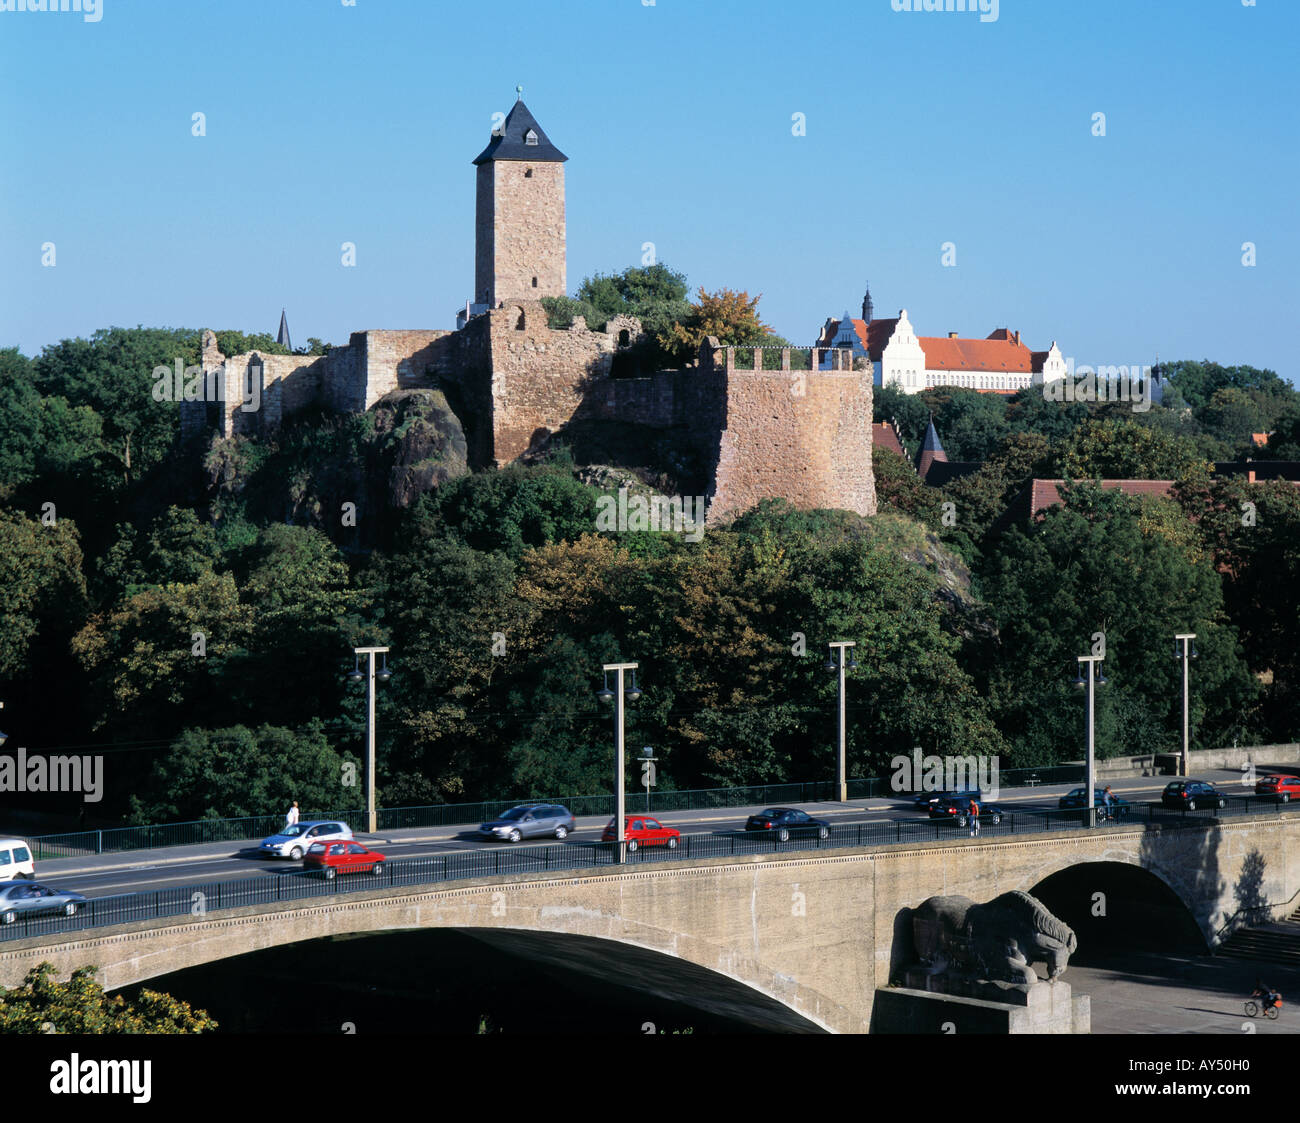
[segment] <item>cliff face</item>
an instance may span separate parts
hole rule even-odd
[[[376,544],[386,523],[426,492],[468,471],[465,433],[442,392],[430,389],[409,389],[389,393],[364,414],[304,416],[269,438],[213,438],[205,458],[207,498],[211,513],[217,519],[243,516],[257,522],[277,521],[318,527],[345,549],[368,549]]]
[[[387,395],[374,406],[375,423],[373,453],[387,481],[386,506],[393,508],[406,508],[422,494],[435,488],[447,480],[468,473],[466,437],[460,422],[440,390],[404,390]]]

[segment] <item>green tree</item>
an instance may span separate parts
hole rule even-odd
[[[131,797],[133,823],[152,823],[280,814],[296,799],[306,814],[336,812],[361,807],[360,762],[353,753],[337,751],[326,737],[322,723],[314,720],[299,730],[270,725],[186,730],[156,761],[141,793]]]
[[[1084,422],[1065,442],[1056,456],[1057,475],[1069,479],[1206,479],[1212,466],[1201,459],[1195,446],[1183,439],[1129,420],[1111,418]]]
[[[33,362],[37,388],[43,396],[62,398],[73,408],[87,407],[97,415],[102,425],[100,457],[106,484],[117,487],[128,485],[165,459],[178,433],[178,403],[154,400],[155,368],[161,366],[173,371],[177,359],[185,366],[198,363],[198,333],[191,330],[151,329],[102,328],[87,339],[66,339],[45,348]]]
[[[1108,684],[1098,695],[1097,751],[1100,757],[1173,748],[1181,719],[1175,665],[1170,656],[1173,634],[1196,631],[1202,655],[1193,683],[1193,737],[1199,745],[1221,744],[1248,725],[1258,686],[1241,657],[1236,632],[1225,617],[1219,576],[1208,557],[1193,562],[1187,549],[1155,526],[1144,527],[1141,506],[1122,494],[1085,484],[1064,488],[1062,504],[1049,509],[1041,521],[1009,530],[990,562],[981,587],[993,611],[1004,655],[993,677],[993,697],[999,723],[1013,745],[1016,763],[1031,765],[1056,763],[1081,756],[1081,706],[1069,683],[1076,670],[1076,656],[1090,652],[1095,632],[1103,632]]]
[[[159,992],[144,988],[135,1001],[129,1003],[122,995],[109,996],[95,979],[98,968],[89,965],[75,970],[67,982],[58,982],[53,963],[43,962],[30,969],[19,987],[0,989],[0,1034],[196,1034],[214,1031],[218,1024],[203,1010],[193,1010],[189,1004]]]
[[[443,534],[451,533],[478,551],[503,550],[515,557],[525,548],[559,540],[572,540],[595,529],[596,492],[580,483],[565,468],[546,465],[530,466],[515,464],[498,471],[481,472],[446,482],[435,492],[422,497],[408,521],[418,529],[407,533],[426,534],[432,528],[419,526],[431,519]]]
[[[88,605],[82,570],[82,556],[77,528],[71,521],[61,519],[51,526],[0,507],[0,679],[15,677],[44,663],[52,649],[65,644],[84,616]]]
[[[133,595],[110,612],[93,616],[72,641],[72,649],[90,679],[97,728],[153,738],[169,736],[186,723],[204,722],[229,711],[226,674],[239,671],[253,627],[254,610],[240,602],[235,582],[229,575],[206,573],[193,583],[151,587]]]

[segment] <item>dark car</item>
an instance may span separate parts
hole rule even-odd
[[[941,799],[930,806],[929,815],[931,819],[939,819],[952,822],[961,827],[967,826],[970,818],[970,797],[964,795],[960,797]],[[1006,813],[1001,808],[985,804],[976,799],[980,812],[979,816],[980,822],[998,824]]]
[[[0,923],[7,924],[14,923],[20,915],[33,915],[42,913],[59,912],[72,917],[87,900],[82,894],[39,883],[24,880],[0,883]]]
[[[766,809],[748,818],[744,830],[749,831],[774,831],[779,841],[784,842],[795,836],[815,836],[821,839],[827,839],[830,834],[830,823],[811,817],[799,809],[778,807]]]
[[[1190,780],[1169,783],[1163,791],[1161,799],[1163,806],[1176,809],[1195,810],[1199,808],[1215,807],[1222,809],[1227,807],[1227,797],[1211,784],[1203,781]]]
[[[1058,799],[1058,809],[1085,809],[1084,788],[1080,787],[1073,790]],[[1121,798],[1111,792],[1111,813],[1118,817],[1126,816],[1131,806],[1130,802]],[[1094,794],[1095,806],[1099,812],[1105,812],[1105,790],[1100,788],[1094,788]]]
[[[957,799],[973,799],[982,804],[983,794],[980,788],[960,790],[949,790],[921,793],[915,796],[913,802],[918,810],[927,810],[940,800]]]
[[[561,840],[574,831],[576,824],[574,816],[566,807],[559,805],[533,804],[514,807],[502,814],[499,818],[482,824],[479,829],[480,836],[517,842],[526,837],[551,836]]]

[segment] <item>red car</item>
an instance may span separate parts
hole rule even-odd
[[[376,875],[383,872],[385,855],[369,849],[354,841],[314,843],[304,858],[304,868],[319,869],[327,880],[332,879],[339,873],[368,872]]]
[[[1300,798],[1300,777],[1292,775],[1273,775],[1260,778],[1257,782],[1255,790],[1257,795],[1264,796],[1270,796],[1280,802],[1287,803],[1293,798]]]
[[[630,815],[625,818],[624,837],[627,843],[627,851],[632,852],[643,846],[665,845],[671,849],[677,847],[680,833],[677,829],[663,826],[659,821],[648,816],[634,816]],[[602,842],[613,842],[615,834],[615,820],[611,818],[602,835]]]

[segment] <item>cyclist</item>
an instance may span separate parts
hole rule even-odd
[[[1280,995],[1257,977],[1255,989],[1250,997],[1259,997],[1261,1001],[1261,1011],[1266,1011],[1277,1004]]]

